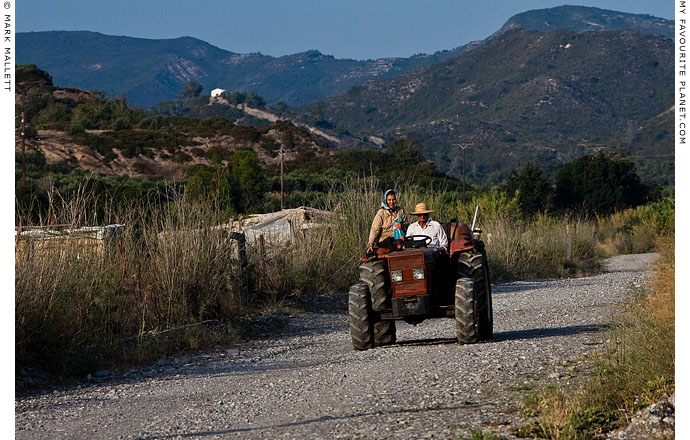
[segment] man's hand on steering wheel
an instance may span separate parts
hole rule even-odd
[[[419,241],[423,241],[423,242],[419,247],[423,246],[427,246],[431,243],[432,239],[431,237],[424,235],[413,235],[409,236],[405,236],[405,244],[407,248],[408,244],[412,247],[418,247],[416,246],[412,246],[412,244]]]

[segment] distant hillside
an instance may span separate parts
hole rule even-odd
[[[459,57],[384,80],[371,81],[336,97],[303,108],[305,118],[319,118],[341,130],[357,135],[378,135],[389,141],[402,136],[414,137],[424,142],[427,155],[434,159],[440,170],[458,176],[463,167],[458,142],[474,143],[466,150],[470,179],[483,182],[499,182],[508,170],[530,160],[549,170],[572,158],[603,147],[614,147],[658,158],[641,159],[659,162],[657,170],[663,168],[666,175],[656,180],[673,179],[673,133],[668,126],[668,114],[673,115],[673,41],[663,37],[629,31],[586,32],[556,31],[544,33],[515,29],[501,34]]]
[[[331,96],[374,78],[388,77],[420,66],[432,64],[459,55],[465,48],[406,58],[387,58],[367,61],[339,60],[316,51],[310,51],[276,58],[257,53],[239,54],[227,51],[191,37],[159,40],[103,35],[98,32],[43,32],[17,33],[17,64],[36,64],[40,69],[50,72],[57,86],[102,90],[114,94],[125,93],[129,101],[146,108],[156,105],[160,101],[173,99],[187,81],[195,81],[203,85],[207,94],[216,87],[232,91],[247,91],[259,94],[269,103],[282,101],[290,105],[300,105]]]
[[[24,111],[27,130],[26,147],[28,154],[39,153],[46,163],[62,173],[75,169],[97,172],[107,176],[123,176],[161,178],[183,181],[189,177],[190,166],[210,164],[215,161],[227,162],[234,152],[244,149],[253,150],[262,168],[277,169],[280,160],[278,151],[283,148],[286,162],[292,162],[303,156],[320,161],[332,156],[333,152],[321,137],[312,135],[307,128],[297,127],[290,122],[277,120],[267,121],[261,126],[239,125],[225,118],[198,119],[181,117],[155,116],[129,106],[120,100],[107,98],[102,92],[89,93],[76,89],[54,87],[50,74],[31,65],[19,65],[17,71],[15,103],[17,114]],[[15,142],[15,151],[20,151],[22,142]]]
[[[649,34],[663,36],[667,38],[674,38],[674,22],[672,21],[647,15],[633,14],[601,9],[593,7],[573,6],[562,6],[552,8],[528,11],[514,16],[507,21],[504,25],[495,35],[499,35],[515,28],[545,32],[556,30],[594,31],[631,30]]]
[[[56,86],[100,90],[113,94],[125,94],[130,102],[148,108],[161,101],[173,99],[187,81],[193,80],[203,85],[207,94],[214,88],[258,93],[270,104],[282,101],[291,106],[298,106],[334,96],[366,81],[390,77],[419,67],[431,65],[457,56],[481,44],[476,42],[450,50],[443,50],[430,55],[418,55],[407,58],[385,58],[364,61],[337,59],[314,50],[275,58],[258,53],[240,54],[221,49],[191,37],[157,40],[105,35],[92,32],[54,32],[17,33],[17,64],[34,64],[52,75]],[[528,11],[511,18],[496,34],[516,28],[544,31],[556,29],[604,31],[626,29],[673,38],[673,22],[645,15],[628,14],[588,7],[565,6],[556,8]]]

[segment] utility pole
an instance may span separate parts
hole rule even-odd
[[[465,197],[466,190],[465,169],[465,149],[474,144],[471,143],[457,143],[459,144],[454,144],[458,146],[462,149],[462,167],[463,189],[463,204],[467,203],[466,202],[466,195]]]
[[[25,113],[21,111],[21,129],[20,133],[21,137],[22,154],[21,158],[22,162],[22,185],[26,187],[26,172],[25,149]]]
[[[280,152],[280,202],[281,210],[284,210],[284,149],[282,144],[281,143]]]

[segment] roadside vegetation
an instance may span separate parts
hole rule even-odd
[[[356,178],[333,182],[319,207],[336,213],[329,228],[315,229],[288,245],[267,243],[266,250],[248,247],[248,262],[239,261],[235,242],[226,229],[214,227],[230,220],[218,199],[190,197],[183,189],[171,187],[127,204],[115,204],[109,199],[96,197],[87,184],[75,189],[69,198],[52,191],[43,225],[90,225],[98,218],[102,224],[118,223],[126,225],[116,237],[97,243],[81,240],[20,240],[17,244],[15,274],[17,367],[36,365],[67,375],[82,375],[111,365],[146,362],[183,350],[225,346],[248,337],[259,312],[280,311],[286,304],[296,304],[305,296],[344,291],[354,282],[373,214],[381,199],[380,182],[375,178]],[[475,196],[465,204],[441,189],[405,186],[399,188],[400,202],[406,206],[424,200],[437,211],[432,216],[442,222],[455,218],[471,223],[474,205],[481,204],[479,226],[483,229],[494,282],[542,277],[576,276],[595,273],[599,268],[598,248],[607,242],[606,253],[655,250],[666,220],[673,215],[673,202],[659,202],[597,219],[541,214],[526,218],[518,210],[516,199],[497,191]],[[621,231],[631,231],[644,228],[644,240],[620,239]],[[615,237],[625,246],[617,247],[609,245]],[[17,218],[25,218],[22,205],[18,205]]]
[[[551,385],[533,391],[526,400],[523,412],[524,416],[533,417],[535,421],[515,430],[514,434],[528,438],[563,439],[590,439],[627,424],[636,411],[646,407],[673,393],[675,382],[675,366],[674,241],[671,235],[660,242],[660,256],[649,288],[639,288],[630,290],[630,299],[622,313],[614,318],[607,336],[607,349],[589,366],[591,370],[585,380],[570,384]]]
[[[129,108],[124,97],[111,99],[95,92],[87,102],[56,103],[50,92],[51,77],[32,66],[18,66],[17,81],[28,88],[17,108],[26,113],[28,138],[39,129],[65,130],[74,140],[95,146],[107,160],[113,149],[144,157],[160,151],[186,161],[179,147],[190,143],[195,136],[227,135],[245,146],[234,151],[198,150],[208,164],[189,165],[185,182],[168,182],[157,178],[111,177],[89,173],[64,162],[49,163],[39,150],[26,156],[26,184],[23,179],[21,154],[16,157],[15,223],[20,229],[32,225],[54,230],[87,225],[124,224],[116,236],[98,243],[87,240],[17,240],[15,264],[16,367],[35,366],[64,375],[81,375],[114,365],[144,363],[179,351],[229,345],[248,337],[259,322],[259,315],[298,307],[304,296],[346,291],[355,279],[371,222],[385,189],[396,188],[401,205],[409,210],[423,200],[434,209],[433,219],[443,222],[454,219],[471,225],[476,205],[480,205],[478,224],[487,247],[493,282],[537,278],[579,276],[598,273],[602,256],[657,250],[661,239],[673,234],[674,202],[672,190],[641,183],[632,163],[618,152],[603,152],[571,161],[549,176],[533,163],[511,173],[504,185],[484,189],[443,174],[423,156],[421,143],[413,139],[400,139],[379,150],[339,150],[321,158],[305,147],[310,135],[284,120],[267,127],[240,126],[222,118],[194,119]],[[285,163],[285,207],[310,206],[335,213],[330,227],[313,229],[288,244],[266,243],[265,248],[247,248],[247,260],[240,260],[236,240],[218,225],[256,213],[280,210],[280,181],[278,170],[262,166],[252,146],[258,145],[271,155],[277,155],[280,144],[298,151],[294,160]],[[180,95],[188,101],[198,98],[198,87],[189,86]],[[228,97],[245,102],[259,98],[236,94]],[[267,135],[272,129],[283,133],[278,140]]]

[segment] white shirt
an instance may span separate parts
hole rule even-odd
[[[422,228],[418,222],[411,223],[407,230],[406,236],[419,235],[424,235],[429,237],[432,239],[428,247],[434,249],[442,247],[448,250],[448,240],[444,230],[439,222],[431,220],[428,220],[424,228]]]

